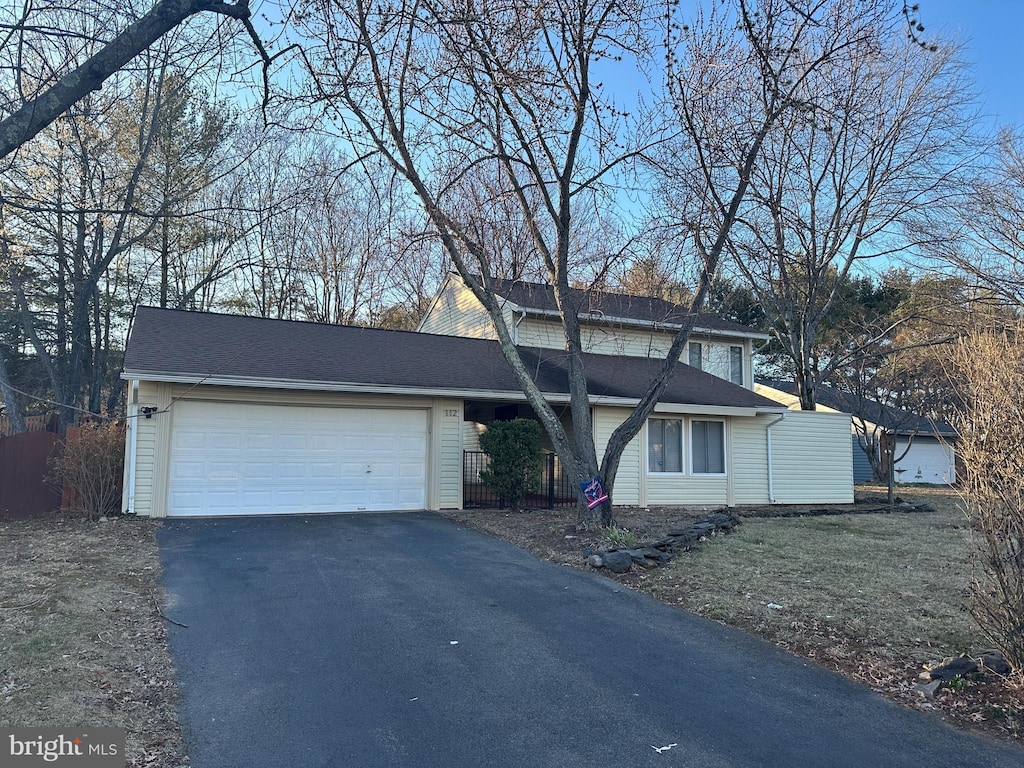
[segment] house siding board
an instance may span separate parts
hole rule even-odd
[[[641,487],[641,444],[645,434],[642,432],[625,446],[622,454],[612,493],[612,504],[618,506],[635,506],[642,505]],[[620,408],[595,407],[593,416],[597,454],[599,458],[603,455],[612,433],[628,416],[631,410]]]
[[[666,475],[660,476],[656,473],[650,473],[646,479],[646,506],[699,505],[720,505],[726,503],[728,491],[728,477],[698,477],[690,475]]]
[[[495,339],[496,335],[489,317],[483,307],[469,289],[457,281],[450,281],[447,286],[421,323],[419,330],[424,333],[487,339]]]
[[[536,347],[550,349],[565,349],[565,338],[561,328],[557,323],[528,317],[519,323],[518,330],[518,345],[524,347]]]
[[[866,483],[874,480],[874,473],[868,456],[860,445],[860,438],[856,435],[851,436],[853,463],[853,477],[854,483]]]
[[[834,414],[819,412],[795,411],[787,414],[784,420],[772,427],[773,478],[775,502],[785,504],[816,503],[853,503],[852,445],[849,439],[850,421],[848,414]]]
[[[740,505],[768,503],[767,426],[778,417],[771,416],[748,419],[734,419],[732,433],[733,438],[732,469],[733,475],[734,503]]]
[[[139,516],[151,516],[153,508],[153,482],[155,478],[157,435],[160,422],[160,414],[148,419],[140,416],[136,420],[135,490],[133,511]],[[151,382],[139,382],[139,404],[140,412],[143,407],[158,407],[158,385]]]
[[[435,401],[434,413],[440,428],[440,443],[438,493],[438,509],[460,509],[462,504],[463,401],[457,400],[439,400]]]
[[[581,341],[584,352],[593,354],[653,358],[663,358],[671,347],[674,334],[667,332],[647,331],[618,327],[603,327],[584,324],[581,330]],[[730,347],[737,346],[743,348],[744,360],[744,387],[751,389],[750,345],[747,339],[714,340],[708,337],[694,335],[692,341],[702,344],[703,370],[721,378],[730,379]],[[535,317],[529,317],[519,325],[519,345],[525,347],[537,347],[549,349],[565,349],[565,338],[559,322]],[[683,363],[688,363],[688,350],[684,349],[681,358]]]

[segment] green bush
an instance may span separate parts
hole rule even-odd
[[[543,468],[543,455],[541,445],[541,427],[536,421],[518,418],[510,421],[492,423],[480,437],[480,447],[489,458],[489,466],[480,472],[480,478],[485,487],[502,498],[512,509],[519,509],[528,492],[538,490]]]

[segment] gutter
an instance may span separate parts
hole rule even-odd
[[[772,427],[784,420],[786,413],[780,415],[766,426],[767,446],[767,469],[768,487],[769,503],[776,503],[774,492],[773,470],[772,451],[772,444],[771,431]]]
[[[644,330],[676,331],[683,326],[678,323],[660,323],[629,318],[624,318],[606,315],[599,311],[594,312],[580,312],[579,319],[601,323],[631,327]],[[769,334],[757,332],[715,329],[704,327],[693,327],[690,333],[702,336],[707,336],[758,339],[768,342],[771,338]],[[545,318],[561,318],[560,313],[556,310],[551,310],[536,308],[523,308],[524,313]]]
[[[515,346],[519,346],[519,326],[527,317],[527,313],[526,309],[520,309],[521,314],[514,324],[513,333],[513,342]]]
[[[127,497],[124,514],[134,514],[135,489],[136,485],[137,441],[137,427],[139,412],[138,396],[139,390],[139,379],[132,379],[129,412],[126,437],[128,441],[128,450],[126,471],[127,475],[126,491]]]

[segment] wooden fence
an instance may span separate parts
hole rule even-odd
[[[45,481],[49,471],[49,460],[60,448],[60,436],[54,433],[43,431],[34,431],[0,438],[0,520],[23,519],[45,515],[61,508],[61,489]]]
[[[29,416],[24,417],[25,424],[27,432],[41,431],[46,429],[49,417],[45,415]],[[14,434],[14,430],[9,417],[5,414],[0,414],[0,437],[9,436]]]

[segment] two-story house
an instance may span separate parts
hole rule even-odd
[[[126,447],[124,510],[145,516],[172,516],[459,508],[464,505],[464,452],[475,448],[475,437],[493,420],[532,413],[496,341],[488,317],[459,279],[447,279],[416,333],[140,307],[124,354],[130,416]],[[712,317],[702,318],[654,413],[623,453],[612,499],[618,505],[720,505],[847,502],[853,499],[848,415],[794,412],[753,392],[751,359],[762,333]],[[679,321],[681,308],[655,299],[578,291],[586,345],[585,363],[596,448],[601,456],[609,436],[639,401],[659,367]],[[569,399],[564,344],[550,286],[518,282],[498,285],[508,324],[538,387],[555,409],[567,409]]]

